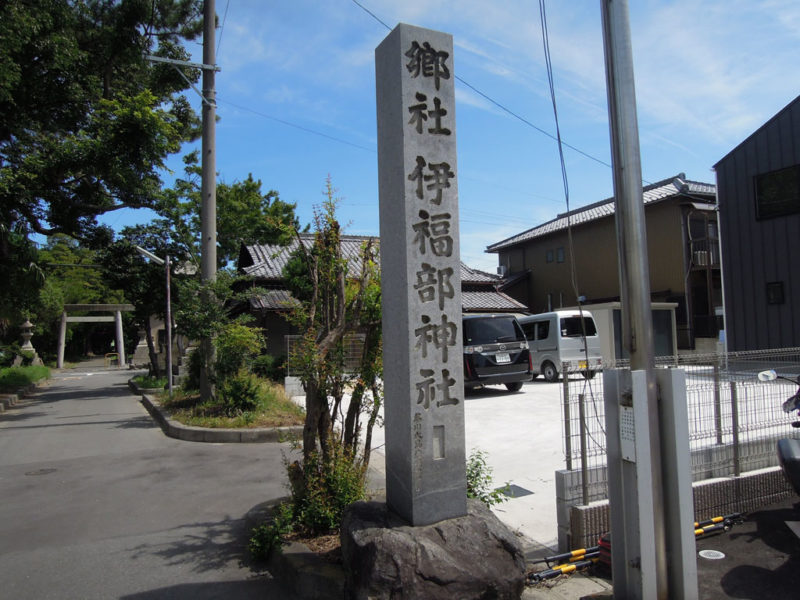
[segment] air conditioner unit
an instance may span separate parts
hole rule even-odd
[[[709,251],[695,251],[693,257],[693,262],[695,266],[709,266]]]

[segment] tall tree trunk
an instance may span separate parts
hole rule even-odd
[[[303,449],[304,461],[307,461],[316,449],[316,443],[322,409],[319,400],[319,388],[315,379],[310,379],[305,384],[306,390],[305,401],[306,415],[303,433]]]

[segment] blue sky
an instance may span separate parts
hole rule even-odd
[[[216,78],[219,122],[217,126],[217,167],[220,179],[230,184],[251,174],[263,182],[263,190],[276,189],[284,201],[295,203],[301,223],[310,223],[329,174],[340,198],[339,216],[347,234],[378,235],[378,208],[374,50],[389,31],[352,0],[216,0],[219,19],[217,62],[221,69]],[[684,172],[690,180],[715,182],[711,166],[800,93],[800,2],[793,0],[635,0],[630,5],[643,178],[650,183]],[[497,255],[484,253],[486,246],[551,219],[566,208],[556,142],[537,129],[556,134],[545,68],[538,3],[531,1],[452,0],[359,0],[360,4],[392,28],[400,21],[453,34],[455,75],[537,128],[517,119],[460,82],[456,82],[456,116],[462,259],[470,266],[494,272]],[[599,0],[548,1],[547,6],[549,37],[562,139],[591,157],[565,149],[571,209],[612,196],[607,106]],[[145,212],[110,214],[105,221],[116,227],[150,219]],[[190,49],[198,63],[203,53],[199,44]],[[178,173],[182,167],[179,155],[169,163]]]

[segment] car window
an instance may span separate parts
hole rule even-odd
[[[562,337],[581,337],[583,334],[583,329],[580,316],[576,316],[572,317],[560,318],[560,328]],[[584,317],[585,328],[587,336],[595,336],[597,333],[594,321],[590,318]]]
[[[502,318],[470,319],[465,319],[463,323],[464,339],[464,345],[486,344],[524,340],[524,335],[521,329],[513,317]]]
[[[542,321],[537,323],[536,340],[542,340],[547,339],[549,335],[549,327],[550,321]]]

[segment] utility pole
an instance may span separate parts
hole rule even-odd
[[[630,370],[612,369],[604,372],[609,500],[611,524],[614,597],[626,600],[667,599],[697,600],[698,593],[694,535],[690,525],[694,522],[686,397],[686,374],[680,369],[655,369],[649,271],[628,0],[601,0],[614,183],[622,313],[622,342],[630,357]]]
[[[629,354],[631,372],[643,372],[646,399],[629,398],[631,406],[638,400],[646,400],[647,427],[649,434],[650,490],[638,490],[639,520],[652,522],[653,548],[634,550],[634,555],[650,554],[655,560],[655,585],[658,599],[667,598],[667,561],[661,468],[657,394],[655,376],[649,271],[643,198],[639,141],[628,4],[627,0],[601,0],[613,171],[622,315],[622,341]],[[646,561],[640,561],[641,570],[649,567]],[[649,536],[640,536],[644,544]],[[651,502],[641,502],[644,496]],[[616,543],[622,543],[611,533]],[[633,540],[624,540],[629,546]],[[636,423],[638,429],[643,423]]]
[[[215,68],[203,68],[202,80],[202,175],[201,192],[202,196],[201,215],[201,274],[203,281],[213,281],[216,277],[216,164],[215,131],[216,107]],[[215,65],[215,0],[204,0],[203,65]]]
[[[216,278],[217,263],[216,250],[216,169],[215,127],[216,111],[215,68],[204,68],[202,78],[202,125],[201,222],[201,276],[204,283],[212,283]],[[203,61],[205,65],[215,65],[215,31],[216,17],[214,0],[205,0],[204,5]],[[214,396],[214,388],[208,373],[215,360],[212,339],[203,339],[200,348],[204,358],[200,378],[200,387],[201,397],[206,401]]]

